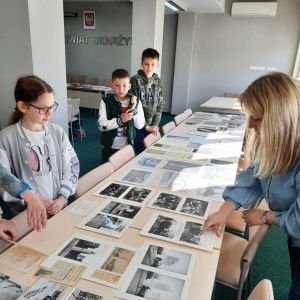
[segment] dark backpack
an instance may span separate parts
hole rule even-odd
[[[76,139],[80,139],[82,135],[82,138],[85,138],[86,137],[86,133],[84,128],[82,126],[82,121],[81,123],[81,127],[80,129],[79,122],[78,120],[72,122],[72,126],[73,138]]]

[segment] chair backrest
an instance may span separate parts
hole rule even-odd
[[[71,82],[71,74],[66,74],[66,82],[69,83]]]
[[[270,280],[264,279],[258,284],[252,292],[248,299],[249,300],[274,300],[274,296],[272,284]]]
[[[72,104],[68,104],[68,123],[71,122],[72,114]]]
[[[176,126],[174,122],[172,121],[168,123],[163,126],[162,129],[163,134],[165,135],[175,128]]]
[[[104,86],[106,87],[110,87],[110,85],[111,79],[105,79],[103,83]]]
[[[184,111],[184,114],[186,115],[186,119],[187,118],[192,115],[192,110],[190,109],[188,109]]]
[[[131,145],[128,145],[118,151],[109,158],[109,161],[112,165],[114,169],[114,171],[118,170],[120,168],[135,157],[135,154],[133,149]]]
[[[114,173],[114,169],[111,163],[108,162],[94,169],[79,179],[78,182],[75,193],[75,199],[79,198],[81,196],[87,192],[89,190],[105,179],[109,176]]]
[[[86,79],[86,76],[84,75],[75,75],[74,78],[73,82],[76,83],[80,83],[84,84]]]
[[[161,139],[161,136],[159,132],[158,132],[156,136],[155,137],[152,133],[147,136],[143,141],[144,146],[146,149],[150,147],[153,144],[160,139]]]
[[[238,98],[240,95],[241,94],[233,93],[225,93],[224,97],[234,98]]]
[[[186,119],[186,115],[183,113],[178,115],[174,118],[174,119],[176,126],[177,126],[181,123]]]
[[[93,85],[98,86],[98,78],[90,77],[86,77],[85,84]]]
[[[71,116],[73,117],[79,114],[80,99],[74,99],[70,100],[67,100],[69,106],[70,103],[72,106],[72,111]]]

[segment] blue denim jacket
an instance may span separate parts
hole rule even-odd
[[[261,196],[264,196],[270,209],[276,212],[274,219],[274,223],[281,228],[282,231],[292,237],[293,246],[300,247],[300,198],[299,194],[300,190],[300,157],[296,165],[287,174],[279,176],[271,176],[261,179],[254,176],[254,167],[251,159],[247,168],[238,174],[235,186],[229,186],[224,190],[223,197],[226,201],[230,201],[236,205],[237,209],[241,207],[247,208]]]

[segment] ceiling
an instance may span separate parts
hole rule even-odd
[[[190,12],[207,13],[224,13],[224,9],[226,0],[173,0],[176,4],[176,2],[180,3],[188,9],[186,10]],[[62,0],[65,2],[102,2],[127,1],[131,1],[129,0]],[[168,8],[166,8],[165,11],[167,13],[174,13]]]

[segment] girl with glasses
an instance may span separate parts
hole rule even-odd
[[[79,176],[79,162],[75,152],[70,143],[67,135],[61,127],[55,124],[49,124],[49,121],[54,111],[57,109],[58,105],[54,100],[54,92],[50,86],[44,81],[38,77],[33,75],[19,78],[16,85],[14,94],[15,94],[16,107],[10,121],[11,125],[0,132],[0,161],[6,169],[12,170],[12,174],[21,180],[28,183],[39,198],[45,208],[48,215],[54,215],[60,211],[67,203],[68,197],[74,194]],[[11,196],[0,188],[0,194],[15,215],[26,209],[26,203],[22,200]]]

